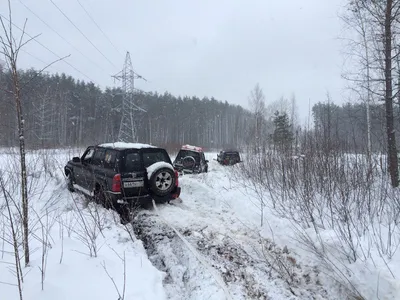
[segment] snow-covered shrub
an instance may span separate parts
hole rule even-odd
[[[380,170],[384,156],[373,156],[370,164],[365,155],[350,154],[337,151],[326,152],[314,147],[309,149],[305,155],[291,157],[272,151],[265,151],[257,154],[249,153],[244,162],[234,169],[236,180],[255,193],[259,199],[262,219],[264,207],[268,207],[279,217],[289,219],[296,229],[298,238],[317,258],[330,266],[330,271],[352,290],[356,291],[356,283],[349,279],[351,272],[351,265],[357,262],[373,265],[377,256],[386,265],[388,277],[393,273],[388,262],[394,257],[400,245],[400,191],[391,187],[386,173]]]

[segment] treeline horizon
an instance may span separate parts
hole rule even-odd
[[[83,147],[104,142],[117,141],[120,123],[123,94],[121,88],[107,88],[103,90],[92,83],[79,80],[65,74],[57,74],[39,73],[33,69],[19,71],[22,89],[21,93],[26,125],[25,140],[28,148]],[[183,144],[191,144],[210,149],[234,148],[243,149],[255,141],[255,128],[254,113],[240,106],[210,98],[187,97],[175,96],[167,92],[161,94],[151,92],[139,93],[135,93],[135,104],[147,111],[137,112],[135,122],[138,142],[148,143],[176,150]],[[316,134],[329,147],[354,152],[365,151],[367,134],[366,107],[363,103],[337,105],[333,103],[319,102],[312,107],[313,128],[303,128],[293,123],[293,130],[305,134]],[[17,146],[18,142],[17,126],[12,94],[6,92],[12,88],[11,73],[6,70],[0,71],[0,114],[0,146],[5,147]],[[371,105],[371,126],[373,151],[384,151],[385,121],[383,104]],[[274,129],[273,116],[265,116],[264,137],[267,141]],[[396,130],[400,130],[400,110],[396,107]],[[280,113],[290,116],[290,111],[280,111]]]
[[[103,90],[92,83],[79,80],[65,74],[51,74],[43,73],[39,74],[33,69],[18,71],[22,86],[21,95],[25,117],[25,140],[28,148],[51,148],[75,146],[83,146],[107,142],[117,141],[120,122],[123,96],[121,88],[107,88]],[[175,148],[179,148],[181,144],[190,143],[213,149],[235,146],[243,146],[248,142],[251,131],[252,113],[238,105],[234,105],[211,98],[185,97],[176,97],[167,92],[161,94],[151,92],[143,93],[137,92],[135,96],[135,104],[148,112],[137,112],[135,116],[135,124],[138,142],[147,143]],[[0,146],[7,147],[18,145],[18,135],[12,94],[5,92],[12,89],[11,75],[9,71],[0,72],[0,84],[3,88],[0,92]]]
[[[319,138],[328,147],[334,149],[344,149],[356,153],[365,153],[367,148],[368,131],[367,114],[367,105],[364,103],[345,103],[340,106],[331,102],[319,102],[312,107],[312,111],[314,123],[314,130]],[[373,103],[369,105],[370,111],[371,147],[372,152],[387,152],[387,146],[385,110],[385,105],[383,101],[382,103]],[[396,132],[400,132],[400,110],[398,104],[394,108],[394,128]],[[400,147],[400,141],[396,140],[397,147]]]

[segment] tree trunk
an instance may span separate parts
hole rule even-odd
[[[391,183],[393,187],[398,187],[399,183],[398,162],[396,144],[395,131],[394,124],[393,101],[392,74],[392,29],[391,25],[392,21],[392,14],[393,0],[387,0],[386,4],[384,44],[385,58],[385,96],[386,118],[386,124],[388,147],[388,167],[391,178]]]
[[[372,146],[371,143],[371,123],[370,104],[372,96],[371,90],[370,79],[370,68],[369,51],[368,44],[366,38],[365,29],[363,32],[363,41],[365,49],[366,66],[367,84],[367,99],[366,103],[367,133],[367,158],[368,166],[370,169],[371,165]]]
[[[17,67],[14,61],[11,64],[12,68],[13,78],[14,98],[17,112],[18,130],[19,141],[20,159],[21,183],[22,206],[23,240],[24,256],[25,262],[25,266],[28,266],[30,261],[29,252],[29,240],[28,217],[28,206],[27,183],[27,178],[25,153],[25,138],[24,134],[25,130],[25,123],[23,114],[22,110],[22,106],[20,94],[20,89],[19,80],[17,72]]]

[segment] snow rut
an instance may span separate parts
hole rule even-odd
[[[159,270],[165,272],[164,285],[169,299],[177,300],[184,299],[231,299],[230,295],[235,299],[315,299],[316,294],[311,290],[310,293],[299,290],[294,290],[286,285],[283,279],[272,270],[271,265],[251,254],[253,247],[247,243],[244,245],[230,237],[218,233],[206,227],[192,226],[184,228],[179,228],[179,233],[207,259],[207,263],[213,267],[223,279],[229,290],[229,295],[224,292],[209,269],[195,257],[178,235],[167,225],[163,223],[154,211],[140,211],[132,222],[136,236],[143,241],[150,260]],[[310,274],[296,279],[311,282],[315,274]],[[268,247],[272,251],[278,251],[271,243]],[[325,294],[322,290],[318,293],[322,300]],[[294,269],[299,267],[292,265]]]
[[[154,214],[150,212],[142,211],[137,214],[132,223],[136,237],[143,241],[144,245],[149,257],[154,266],[165,273],[164,284],[169,299],[177,300],[186,299],[190,300],[201,299],[225,299],[226,297],[206,267],[196,258],[193,255],[177,234],[168,226],[161,222],[159,218]]]
[[[157,268],[165,273],[164,285],[169,299],[177,300],[184,299],[232,299],[263,299],[287,299],[291,300],[304,299],[333,299],[328,297],[326,290],[319,284],[318,271],[297,261],[297,256],[293,254],[285,247],[281,248],[269,240],[261,239],[257,232],[240,224],[224,207],[217,208],[216,204],[221,203],[217,192],[205,185],[195,181],[190,177],[181,181],[187,194],[185,203],[174,203],[174,205],[161,205],[155,210],[139,211],[132,222],[137,237],[142,240],[147,251],[149,258]],[[206,263],[198,259],[192,248],[204,258]],[[223,284],[218,283],[217,277],[222,278]],[[228,293],[221,288],[222,285],[228,288]],[[211,273],[208,265],[212,268]],[[165,220],[170,226],[166,225]]]

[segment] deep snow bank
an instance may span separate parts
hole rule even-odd
[[[22,246],[19,247],[24,280],[23,287],[23,298],[27,300],[39,300],[70,299],[79,300],[96,299],[101,300],[118,299],[119,294],[127,299],[165,299],[166,297],[162,284],[163,274],[150,263],[141,241],[136,240],[132,233],[119,224],[119,217],[113,212],[91,203],[87,203],[85,197],[67,191],[62,169],[67,160],[77,153],[59,150],[55,151],[36,151],[28,154],[28,175],[30,210],[30,225],[31,233],[30,242],[31,258],[29,267],[23,267]],[[0,197],[0,272],[0,299],[19,299],[16,283],[14,254],[10,244],[12,240],[9,223],[9,216],[6,209],[3,193]],[[7,184],[7,189],[15,200],[19,201],[18,177],[18,164],[14,155],[1,154],[0,159],[1,172]],[[18,216],[14,214],[13,219],[16,225],[20,224]],[[42,270],[44,270],[44,280],[42,289]],[[15,212],[16,208],[11,204],[11,209]],[[22,236],[18,231],[18,242]]]

